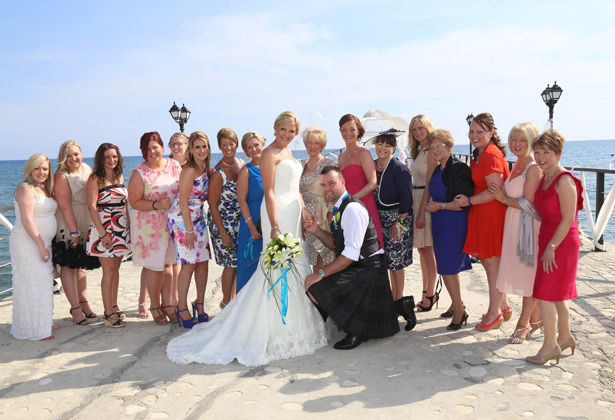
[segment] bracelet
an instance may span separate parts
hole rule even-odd
[[[74,232],[71,232],[71,236],[74,237],[79,237],[81,234],[79,230],[78,230]]]
[[[275,226],[271,228],[271,230],[278,229],[279,231],[279,226]]]
[[[504,201],[504,203],[507,207],[508,204],[507,203],[508,200],[508,197],[506,197]]]
[[[247,223],[248,222],[252,220],[252,217],[248,217],[250,218],[245,219],[246,225]]]
[[[192,230],[188,231],[185,231],[186,234],[194,234],[194,231]]]
[[[157,202],[157,200],[155,200],[152,202],[152,206],[153,210],[157,210],[155,206],[155,205]]]
[[[108,232],[104,232],[106,233],[98,238],[101,240],[107,236],[108,234]]]
[[[225,231],[220,235],[221,237],[224,236],[226,233],[228,236],[228,232],[226,231]]]
[[[441,210],[445,210],[445,204],[443,201],[441,208]]]
[[[422,201],[423,204],[428,204],[428,202],[426,201]]]
[[[471,200],[469,196],[468,199],[469,206],[472,206]]]
[[[548,245],[549,245],[554,249],[558,248],[557,247],[556,245],[551,242],[550,241]]]

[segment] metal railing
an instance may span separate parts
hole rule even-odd
[[[7,211],[14,210],[14,206],[0,206],[0,223],[4,226],[10,231],[13,226],[3,214],[2,216],[2,212]],[[2,268],[11,265],[10,258],[9,261],[4,263],[0,262],[0,268]],[[0,296],[13,290],[11,288],[4,290],[0,291]],[[0,241],[8,240],[8,237],[0,237]]]

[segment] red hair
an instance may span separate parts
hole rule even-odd
[[[140,149],[142,153],[143,159],[147,159],[148,146],[150,141],[154,141],[159,144],[164,149],[164,144],[158,132],[154,131],[155,132],[150,132],[143,134],[140,140]]]
[[[365,130],[360,121],[359,118],[352,114],[344,114],[339,121],[339,126],[341,130],[342,125],[350,121],[354,121],[357,127],[358,131],[358,139],[362,138],[365,132]]]

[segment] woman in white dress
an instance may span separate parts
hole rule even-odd
[[[197,325],[189,332],[170,341],[167,350],[168,359],[180,365],[195,362],[209,364],[229,364],[235,359],[240,363],[247,366],[265,365],[272,361],[310,354],[327,344],[324,321],[303,291],[302,281],[311,271],[307,260],[303,257],[295,260],[298,276],[289,275],[288,311],[284,323],[274,297],[269,295],[266,278],[260,266],[248,282],[231,302],[209,323]],[[296,115],[288,111],[279,115],[274,124],[275,140],[263,153],[260,164],[263,181],[264,197],[260,213],[269,217],[261,217],[263,238],[275,238],[277,234],[290,232],[297,238],[301,238],[301,218],[302,210],[308,216],[300,196],[299,185],[302,168],[301,164],[293,158],[288,146],[298,132],[300,124]]]
[[[57,227],[56,216],[57,204],[52,195],[53,179],[49,158],[45,155],[35,154],[27,162],[24,168],[22,182],[16,189],[14,194],[16,221],[9,238],[12,267],[13,301],[13,320],[11,330],[12,336],[18,339],[43,340],[53,339],[52,331],[54,328],[52,323],[53,309],[53,272],[51,262],[51,240],[55,236]]]

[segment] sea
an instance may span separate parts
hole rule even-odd
[[[593,140],[591,141],[569,141],[565,143],[561,163],[567,167],[609,169],[610,155],[615,153],[615,140]],[[6,160],[0,162],[0,207],[13,205],[13,191],[22,178],[23,168],[26,160]],[[0,266],[10,262],[9,245],[8,237],[10,232],[4,225],[0,224]],[[10,296],[10,291],[4,292],[11,288],[11,268],[10,264],[0,268],[0,300]],[[595,201],[596,173],[586,172],[585,176],[592,209],[595,213]],[[127,185],[130,172],[143,160],[141,156],[124,156],[124,175]],[[615,218],[612,214],[603,237],[606,242],[615,243]],[[588,222],[584,211],[579,211],[579,222],[582,230],[590,236]],[[615,182],[615,174],[605,174],[605,191],[608,193]],[[454,153],[469,154],[469,144],[454,146]],[[298,147],[292,152],[296,159],[308,158],[307,152]],[[15,212],[11,210],[1,212],[13,224],[15,219]],[[220,153],[213,153],[211,161],[212,168],[222,157]],[[337,154],[340,149],[327,149],[323,154],[332,153]],[[93,158],[84,158],[83,161],[93,167]],[[238,152],[237,157],[247,160],[244,154]],[[507,158],[512,161],[516,158],[509,152]],[[52,166],[55,172],[56,161],[52,159]],[[373,148],[371,153],[375,156]],[[594,221],[596,216],[594,212]]]

